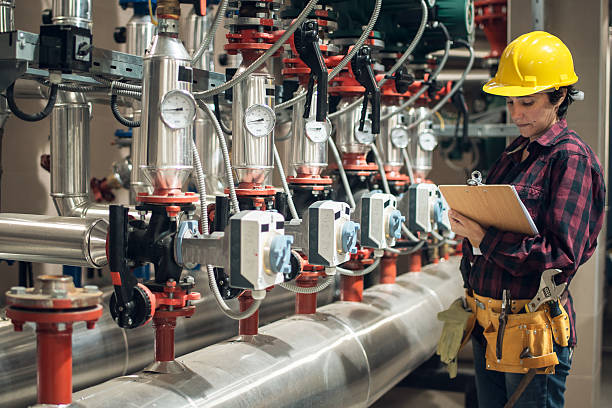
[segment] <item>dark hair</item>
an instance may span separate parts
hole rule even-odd
[[[563,90],[566,88],[567,92],[564,99],[560,105],[558,109],[557,114],[558,119],[563,119],[566,115],[570,104],[574,101],[574,97],[579,93],[572,84],[568,86],[564,86],[552,91],[547,93],[550,103],[554,105],[563,97]]]

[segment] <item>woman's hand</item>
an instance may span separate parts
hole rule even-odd
[[[473,247],[479,247],[482,240],[486,232],[486,230],[479,224],[475,221],[453,210],[449,210],[449,217],[452,231],[456,234],[468,238]]]

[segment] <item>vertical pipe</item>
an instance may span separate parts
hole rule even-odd
[[[176,317],[153,317],[153,325],[155,332],[155,361],[160,362],[173,361],[175,357],[175,337]]]
[[[53,0],[52,8],[53,12],[52,23],[59,25],[71,25],[82,28],[88,29],[92,29],[92,7],[91,0]]]
[[[15,5],[14,0],[0,0],[0,33],[15,31],[14,18],[14,11]]]
[[[316,313],[317,299],[317,294],[315,293],[310,294],[296,293],[296,297],[295,314],[312,314]],[[296,282],[298,286],[303,287],[315,287],[317,283],[317,276],[303,275],[297,278]]]
[[[418,251],[410,255],[411,259],[410,260],[410,266],[409,271],[412,272],[419,272],[421,271],[422,263],[421,251]]]
[[[341,278],[341,301],[358,302],[362,302],[363,298],[364,280],[364,276],[352,276],[343,275]]]
[[[60,331],[57,323],[37,323],[37,366],[38,400],[38,404],[69,404],[72,400],[72,324],[65,323],[65,329]]]
[[[239,335],[258,335],[259,311],[258,309],[254,314],[247,318],[239,320]],[[239,302],[240,310],[242,312],[247,310],[251,306],[254,301],[250,291],[246,291],[238,297]]]
[[[397,262],[398,254],[393,254],[385,251],[385,254],[381,260],[380,279],[380,284],[390,284],[395,283],[397,275]]]

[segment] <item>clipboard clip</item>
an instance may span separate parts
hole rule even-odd
[[[472,186],[476,186],[483,185],[482,180],[482,175],[480,171],[476,170],[471,173],[471,178],[467,180],[467,185]]]

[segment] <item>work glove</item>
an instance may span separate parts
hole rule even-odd
[[[465,330],[471,317],[473,317],[473,312],[465,310],[463,303],[463,299],[459,298],[453,302],[448,309],[437,314],[437,318],[444,323],[442,332],[437,349],[436,354],[440,355],[440,360],[447,365],[447,369],[449,373],[450,378],[455,378],[457,374],[457,356],[461,346]]]

